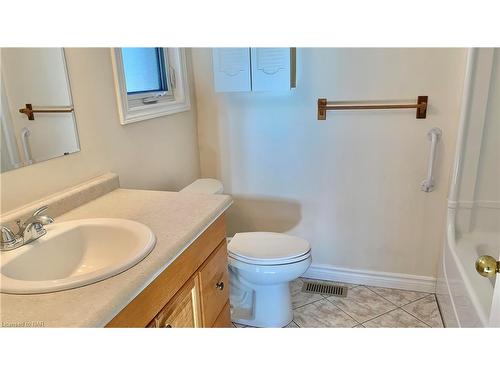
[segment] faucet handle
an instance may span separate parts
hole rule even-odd
[[[11,245],[15,243],[16,241],[16,237],[12,231],[12,230],[7,227],[3,226],[1,226],[1,244],[4,245]]]
[[[0,226],[1,231],[0,250],[1,251],[6,251],[15,249],[22,245],[24,241],[21,237],[15,235],[10,228],[4,226]]]

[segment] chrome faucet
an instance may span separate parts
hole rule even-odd
[[[18,230],[17,234],[14,234],[12,230],[5,226],[1,226],[1,233],[0,250],[3,251],[12,250],[24,245],[30,243],[46,234],[46,230],[43,226],[54,222],[54,218],[41,214],[48,209],[48,206],[43,206],[38,209],[21,225],[21,220],[17,220]]]

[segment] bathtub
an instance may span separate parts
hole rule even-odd
[[[438,275],[436,293],[443,318],[446,327],[484,327],[489,325],[490,313],[494,287],[494,279],[483,278],[475,271],[475,260],[482,255],[491,255],[498,258],[500,246],[500,232],[484,232],[474,231],[463,234],[457,234],[455,227],[455,208],[448,208],[446,243]]]

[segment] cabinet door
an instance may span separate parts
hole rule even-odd
[[[230,304],[228,303],[227,302],[225,306],[217,318],[213,326],[213,328],[231,328],[233,327],[231,322],[230,313]]]
[[[289,90],[293,85],[291,79],[292,73],[294,74],[292,67],[292,57],[290,48],[251,48],[251,55],[252,85],[252,91],[280,91]]]
[[[229,300],[229,286],[228,263],[227,257],[226,240],[219,247],[206,262],[199,273],[200,279],[201,303],[203,314],[203,327],[212,327]]]
[[[196,277],[189,280],[173,298],[158,314],[148,327],[163,328],[189,328],[200,327],[200,320],[198,296],[199,292],[197,285],[198,283]]]
[[[216,92],[232,92],[251,91],[250,58],[250,48],[213,48],[213,55],[214,84]]]

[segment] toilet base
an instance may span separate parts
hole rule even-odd
[[[292,321],[293,317],[289,281],[284,283],[268,285],[250,285],[255,292],[254,297],[254,304],[253,319],[240,319],[235,316],[232,320],[233,322],[254,327],[269,328],[275,327],[277,328],[286,326]]]

